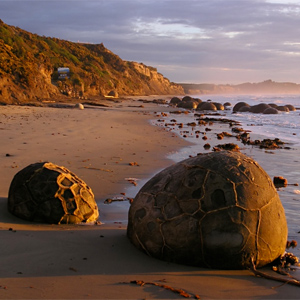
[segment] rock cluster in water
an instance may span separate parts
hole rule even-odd
[[[292,105],[290,104],[279,106],[273,103],[268,104],[264,103],[262,103],[250,106],[248,103],[244,102],[238,102],[233,108],[233,112],[249,112],[254,113],[273,114],[278,114],[280,111],[283,112],[295,111],[297,109]]]
[[[224,105],[218,102],[213,102],[212,100],[202,101],[202,100],[198,98],[194,98],[190,96],[186,96],[181,99],[177,97],[173,97],[170,101],[170,104],[179,108],[191,109],[195,109],[197,111],[213,111],[224,110],[227,106],[231,106],[231,104],[227,102]]]

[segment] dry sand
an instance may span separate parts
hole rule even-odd
[[[125,192],[128,196],[133,197],[136,190],[129,189],[132,185],[125,179],[131,177],[143,180],[149,178],[156,172],[173,163],[165,156],[189,144],[162,128],[149,125],[149,120],[155,116],[154,112],[169,109],[152,104],[142,104],[138,102],[125,101],[105,107],[78,109],[5,106],[0,107],[0,131],[1,135],[0,152],[0,233],[1,237],[0,254],[0,299],[183,299],[180,295],[161,287],[147,284],[142,287],[129,282],[135,280],[163,284],[176,289],[180,288],[192,295],[198,295],[202,299],[299,299],[299,288],[288,284],[282,285],[275,281],[254,277],[251,271],[230,271],[203,269],[168,263],[149,257],[135,248],[126,237],[126,223],[128,204],[114,203],[110,205],[103,204],[105,199],[120,195]],[[49,161],[67,167],[90,185],[100,208],[100,220],[105,224],[98,226],[33,224],[14,217],[7,212],[6,204],[9,185],[15,173],[30,164],[39,161]],[[137,162],[139,166],[130,166],[129,162]],[[138,189],[143,181],[138,181]]]

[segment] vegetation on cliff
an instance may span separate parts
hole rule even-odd
[[[10,26],[0,20],[0,102],[17,103],[40,99],[45,99],[58,96],[62,93],[78,96],[104,96],[113,91],[119,95],[182,94],[184,89],[179,85],[172,83],[155,69],[136,62],[125,61],[100,44],[84,44],[36,35],[16,27]],[[70,69],[69,79],[62,81],[58,80],[57,68],[66,67]]]

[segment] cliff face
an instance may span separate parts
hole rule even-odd
[[[183,88],[179,85],[172,83],[154,68],[141,63],[125,61],[100,44],[82,44],[46,37],[39,36],[15,27],[7,25],[0,20],[0,102],[15,103],[59,97],[62,92],[69,95],[98,96],[103,96],[113,91],[120,96],[129,95],[174,94],[184,94]],[[66,67],[70,69],[69,80],[58,80],[58,67]]]

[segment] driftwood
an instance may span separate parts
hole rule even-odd
[[[282,282],[285,284],[290,284],[298,286],[300,286],[300,280],[292,276],[287,272],[283,270],[282,270],[281,266],[279,266],[273,267],[273,271],[275,269],[279,274],[283,275],[288,276],[288,278],[273,276],[257,270],[254,264],[253,259],[252,261],[252,266],[250,269],[254,274],[256,276],[261,277],[272,280]]]
[[[263,272],[259,271],[255,269],[251,269],[255,276],[263,277],[264,278],[273,280],[281,282],[288,284],[297,285],[295,286],[300,286],[300,281],[295,278],[289,276],[289,278],[278,277],[267,274]]]
[[[146,282],[139,280],[134,280],[129,282],[129,283],[135,284],[140,286],[149,285],[157,286],[163,288],[167,290],[169,290],[185,298],[187,298],[202,299],[198,296],[200,295],[192,294],[191,294],[181,289],[179,289],[173,288],[167,285],[159,283],[153,282]],[[123,282],[126,283],[128,282]]]

